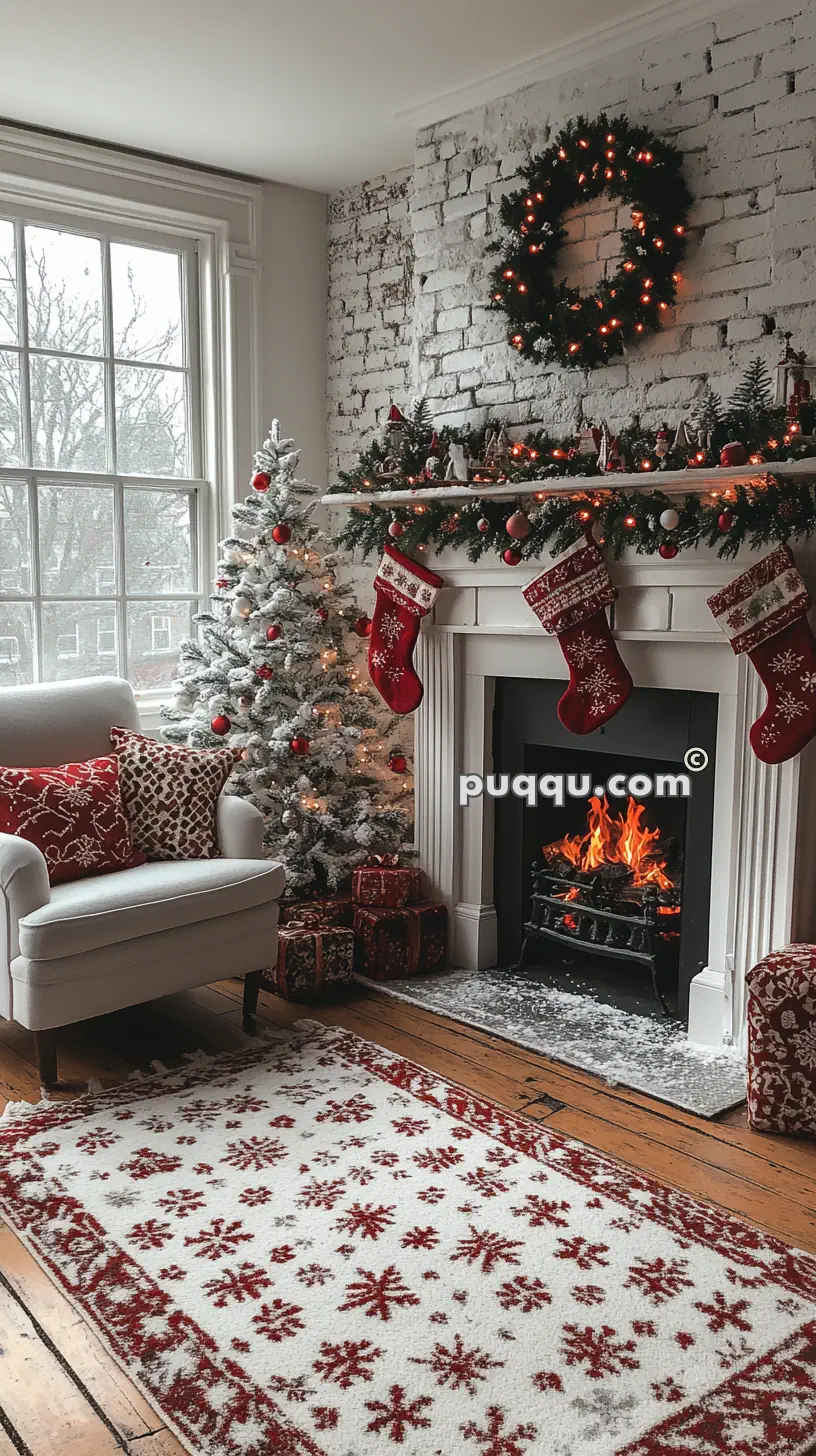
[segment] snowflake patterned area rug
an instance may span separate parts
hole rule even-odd
[[[680,1023],[655,1020],[605,1004],[591,996],[548,986],[534,970],[495,969],[480,971],[457,971],[383,982],[357,978],[377,992],[424,1007],[600,1077],[612,1085],[624,1085],[708,1119],[744,1103],[746,1096],[746,1068],[743,1056],[733,1047],[712,1048],[692,1044]]]
[[[803,1456],[816,1436],[816,1261],[712,1207],[679,1194],[342,1030],[301,1022],[286,1041],[256,1045],[69,1103],[14,1110],[0,1125],[0,1209],[190,1452],[228,1456],[482,1456]]]

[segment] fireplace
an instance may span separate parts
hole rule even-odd
[[[580,740],[563,728],[555,713],[563,682],[506,678],[497,683],[493,720],[494,774],[554,775],[565,787],[562,803],[540,795],[534,808],[510,793],[495,802],[494,896],[499,964],[522,964],[551,985],[592,994],[623,1009],[687,1020],[690,982],[705,964],[708,941],[714,772],[688,773],[683,758],[689,748],[703,748],[712,766],[716,756],[717,700],[713,694],[636,688],[623,710],[604,727]],[[649,784],[662,792],[635,798],[625,787],[631,784],[641,795]],[[610,784],[616,792],[597,793]]]

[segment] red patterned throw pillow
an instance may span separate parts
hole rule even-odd
[[[110,756],[49,768],[26,768],[0,767],[0,832],[18,835],[38,846],[46,860],[51,885],[143,864],[146,856],[135,851],[130,826],[120,794],[119,762],[115,756]]]
[[[152,860],[208,859],[219,856],[216,834],[216,804],[236,761],[237,750],[201,750],[163,744],[145,736],[119,727],[112,727],[111,743],[119,758],[122,796],[131,827],[135,847]]]

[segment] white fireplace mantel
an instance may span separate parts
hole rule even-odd
[[[747,729],[764,708],[764,689],[747,657],[735,657],[707,610],[705,599],[758,557],[747,551],[729,563],[703,548],[670,561],[636,559],[610,566],[620,594],[613,610],[613,627],[636,685],[717,693],[719,711],[715,773],[711,908],[707,965],[692,984],[689,1031],[692,1040],[718,1045],[723,1039],[744,1042],[746,971],[762,956],[794,939],[814,939],[816,920],[810,889],[816,869],[816,813],[808,812],[816,787],[816,752],[813,744],[798,758],[779,766],[767,766],[753,757]],[[431,620],[422,625],[416,663],[426,691],[416,722],[416,815],[419,860],[434,892],[452,908],[452,964],[475,970],[496,964],[496,913],[493,904],[493,801],[487,796],[458,807],[458,776],[466,772],[491,773],[492,708],[496,680],[503,677],[567,679],[568,671],[556,639],[544,633],[522,597],[521,588],[550,563],[547,559],[513,568],[484,562],[471,565],[453,551],[423,558],[446,578]],[[799,565],[806,575],[809,561],[800,549]]]

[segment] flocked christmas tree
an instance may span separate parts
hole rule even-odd
[[[249,496],[233,510],[235,522],[244,534],[222,541],[212,610],[197,616],[198,637],[182,643],[175,706],[166,710],[165,739],[203,749],[228,744],[242,750],[228,788],[256,805],[265,815],[264,841],[268,854],[287,865],[288,893],[299,899],[344,886],[353,867],[373,853],[390,853],[403,846],[409,826],[407,756],[391,735],[395,724],[368,683],[361,650],[371,625],[355,601],[351,586],[336,579],[337,560],[311,519],[315,506],[313,488],[294,477],[300,453],[275,423],[256,458]]]

